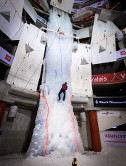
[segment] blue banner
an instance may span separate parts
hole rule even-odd
[[[38,15],[37,16],[37,20],[38,20],[44,24],[47,25],[47,20],[46,20],[42,17]]]
[[[115,107],[120,108],[121,107],[125,108],[126,106],[126,97],[122,97],[124,98],[93,98],[94,103],[94,107]]]
[[[101,1],[100,1],[89,6],[83,7],[85,8],[77,9],[72,9],[73,14],[74,13],[77,13],[87,8],[88,7],[95,7],[95,8],[99,7],[108,2],[108,0],[103,0]]]

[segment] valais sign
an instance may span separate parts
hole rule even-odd
[[[92,75],[92,84],[108,83],[113,83],[126,81],[126,71],[121,72],[108,74],[94,75]]]

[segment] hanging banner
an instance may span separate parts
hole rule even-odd
[[[116,133],[112,132],[113,133],[109,132],[105,132],[103,133],[104,141],[105,145],[120,146],[126,146],[126,133],[118,133],[114,132]]]
[[[11,66],[12,62],[13,62],[14,56],[12,55],[4,49],[1,47],[0,48],[0,60],[1,60]]]
[[[122,72],[107,74],[93,75],[92,76],[92,84],[96,84],[107,83],[113,83],[126,81],[126,71],[122,71]]]
[[[88,8],[89,7],[95,7],[96,8],[101,6],[108,2],[108,0],[103,0],[101,1],[100,1],[89,6],[83,7],[85,8],[76,9],[72,9],[72,13],[77,13],[82,11]]]
[[[116,59],[123,58],[125,58],[126,56],[126,49],[121,49],[123,50],[116,51]]]
[[[93,98],[94,103],[94,107],[116,107],[120,108],[121,107],[125,108],[126,106],[126,98],[125,97],[123,98]]]
[[[126,81],[126,71],[122,71],[124,72],[113,73],[109,74],[109,81],[110,83],[121,82]]]
[[[92,75],[92,84],[96,84],[105,83],[109,83],[109,74],[103,74],[101,75]]]
[[[47,25],[47,20],[46,20],[42,17],[38,15],[37,16],[37,20],[38,20],[42,23],[46,25]]]

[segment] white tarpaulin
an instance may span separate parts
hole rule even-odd
[[[10,65],[11,65],[13,60],[14,56],[12,55],[4,49],[1,47],[0,48],[0,60],[1,60],[6,63]]]
[[[0,30],[4,33],[12,40],[19,40],[21,33],[23,29],[24,23],[22,21],[22,13],[24,2],[24,0],[3,0],[1,1],[0,2]]]
[[[126,49],[121,49],[123,50],[116,51],[116,59],[123,58],[125,58],[126,56]]]
[[[110,132],[105,132],[103,133],[104,141],[105,145],[120,146],[126,146],[126,133],[120,132],[122,133]]]

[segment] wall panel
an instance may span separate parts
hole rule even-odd
[[[45,48],[45,45],[40,42],[42,33],[42,31],[33,25],[31,24],[25,24],[25,26],[22,34],[20,40],[15,56],[14,60],[12,65],[7,79],[7,83],[12,84],[17,87],[29,89],[36,90],[38,83],[39,78],[40,76],[41,68],[43,61],[44,52]],[[28,50],[32,52],[26,53],[26,47],[30,49]]]

